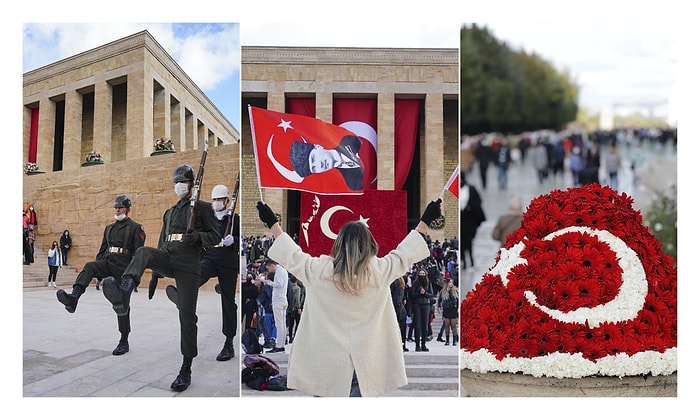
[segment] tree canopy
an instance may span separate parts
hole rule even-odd
[[[493,36],[487,27],[481,28],[475,25],[463,25],[461,31],[460,56],[461,88],[460,86],[461,126],[462,134],[475,134],[481,132],[519,132],[546,129],[560,130],[570,122],[575,121],[578,110],[578,100],[579,88],[573,80],[568,71],[558,71],[549,63],[534,53],[530,54],[522,50],[514,51],[505,42],[501,42]]]

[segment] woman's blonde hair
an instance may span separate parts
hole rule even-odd
[[[334,262],[334,276],[336,280],[336,287],[342,292],[354,295],[360,295],[371,277],[369,262],[378,252],[378,245],[368,228],[363,222],[353,221],[345,224],[341,229],[332,247],[332,255]]]

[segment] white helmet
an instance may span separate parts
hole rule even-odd
[[[229,194],[228,188],[224,185],[216,185],[212,190],[211,196],[212,200],[216,199],[217,198],[228,198]]]

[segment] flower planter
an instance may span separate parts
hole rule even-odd
[[[30,172],[26,172],[26,175],[33,175],[46,173],[43,171],[32,171]]]
[[[535,377],[530,375],[494,372],[478,373],[463,368],[460,375],[462,394],[471,397],[677,397],[677,372],[670,375],[646,376],[602,377],[567,378]]]
[[[165,154],[171,154],[176,152],[173,150],[159,150],[151,153],[150,156],[153,156]]]
[[[82,167],[98,165],[104,164],[104,162],[85,162],[81,165]]]

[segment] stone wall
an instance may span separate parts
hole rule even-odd
[[[147,236],[146,245],[156,247],[161,228],[163,213],[178,200],[173,190],[172,178],[174,169],[181,164],[190,164],[197,174],[202,155],[201,151],[194,150],[79,168],[28,176],[23,175],[23,204],[33,201],[38,220],[37,235],[37,249],[46,250],[54,240],[58,242],[64,230],[68,229],[74,242],[69,256],[70,265],[80,270],[86,262],[94,260],[101,243],[104,227],[114,221],[113,201],[118,194],[128,194],[133,203],[130,217],[144,225]],[[224,184],[231,190],[235,184],[235,178],[240,168],[239,143],[209,148],[206,160],[200,199],[211,201],[211,190],[215,184]],[[37,262],[45,261],[43,255],[35,255]]]

